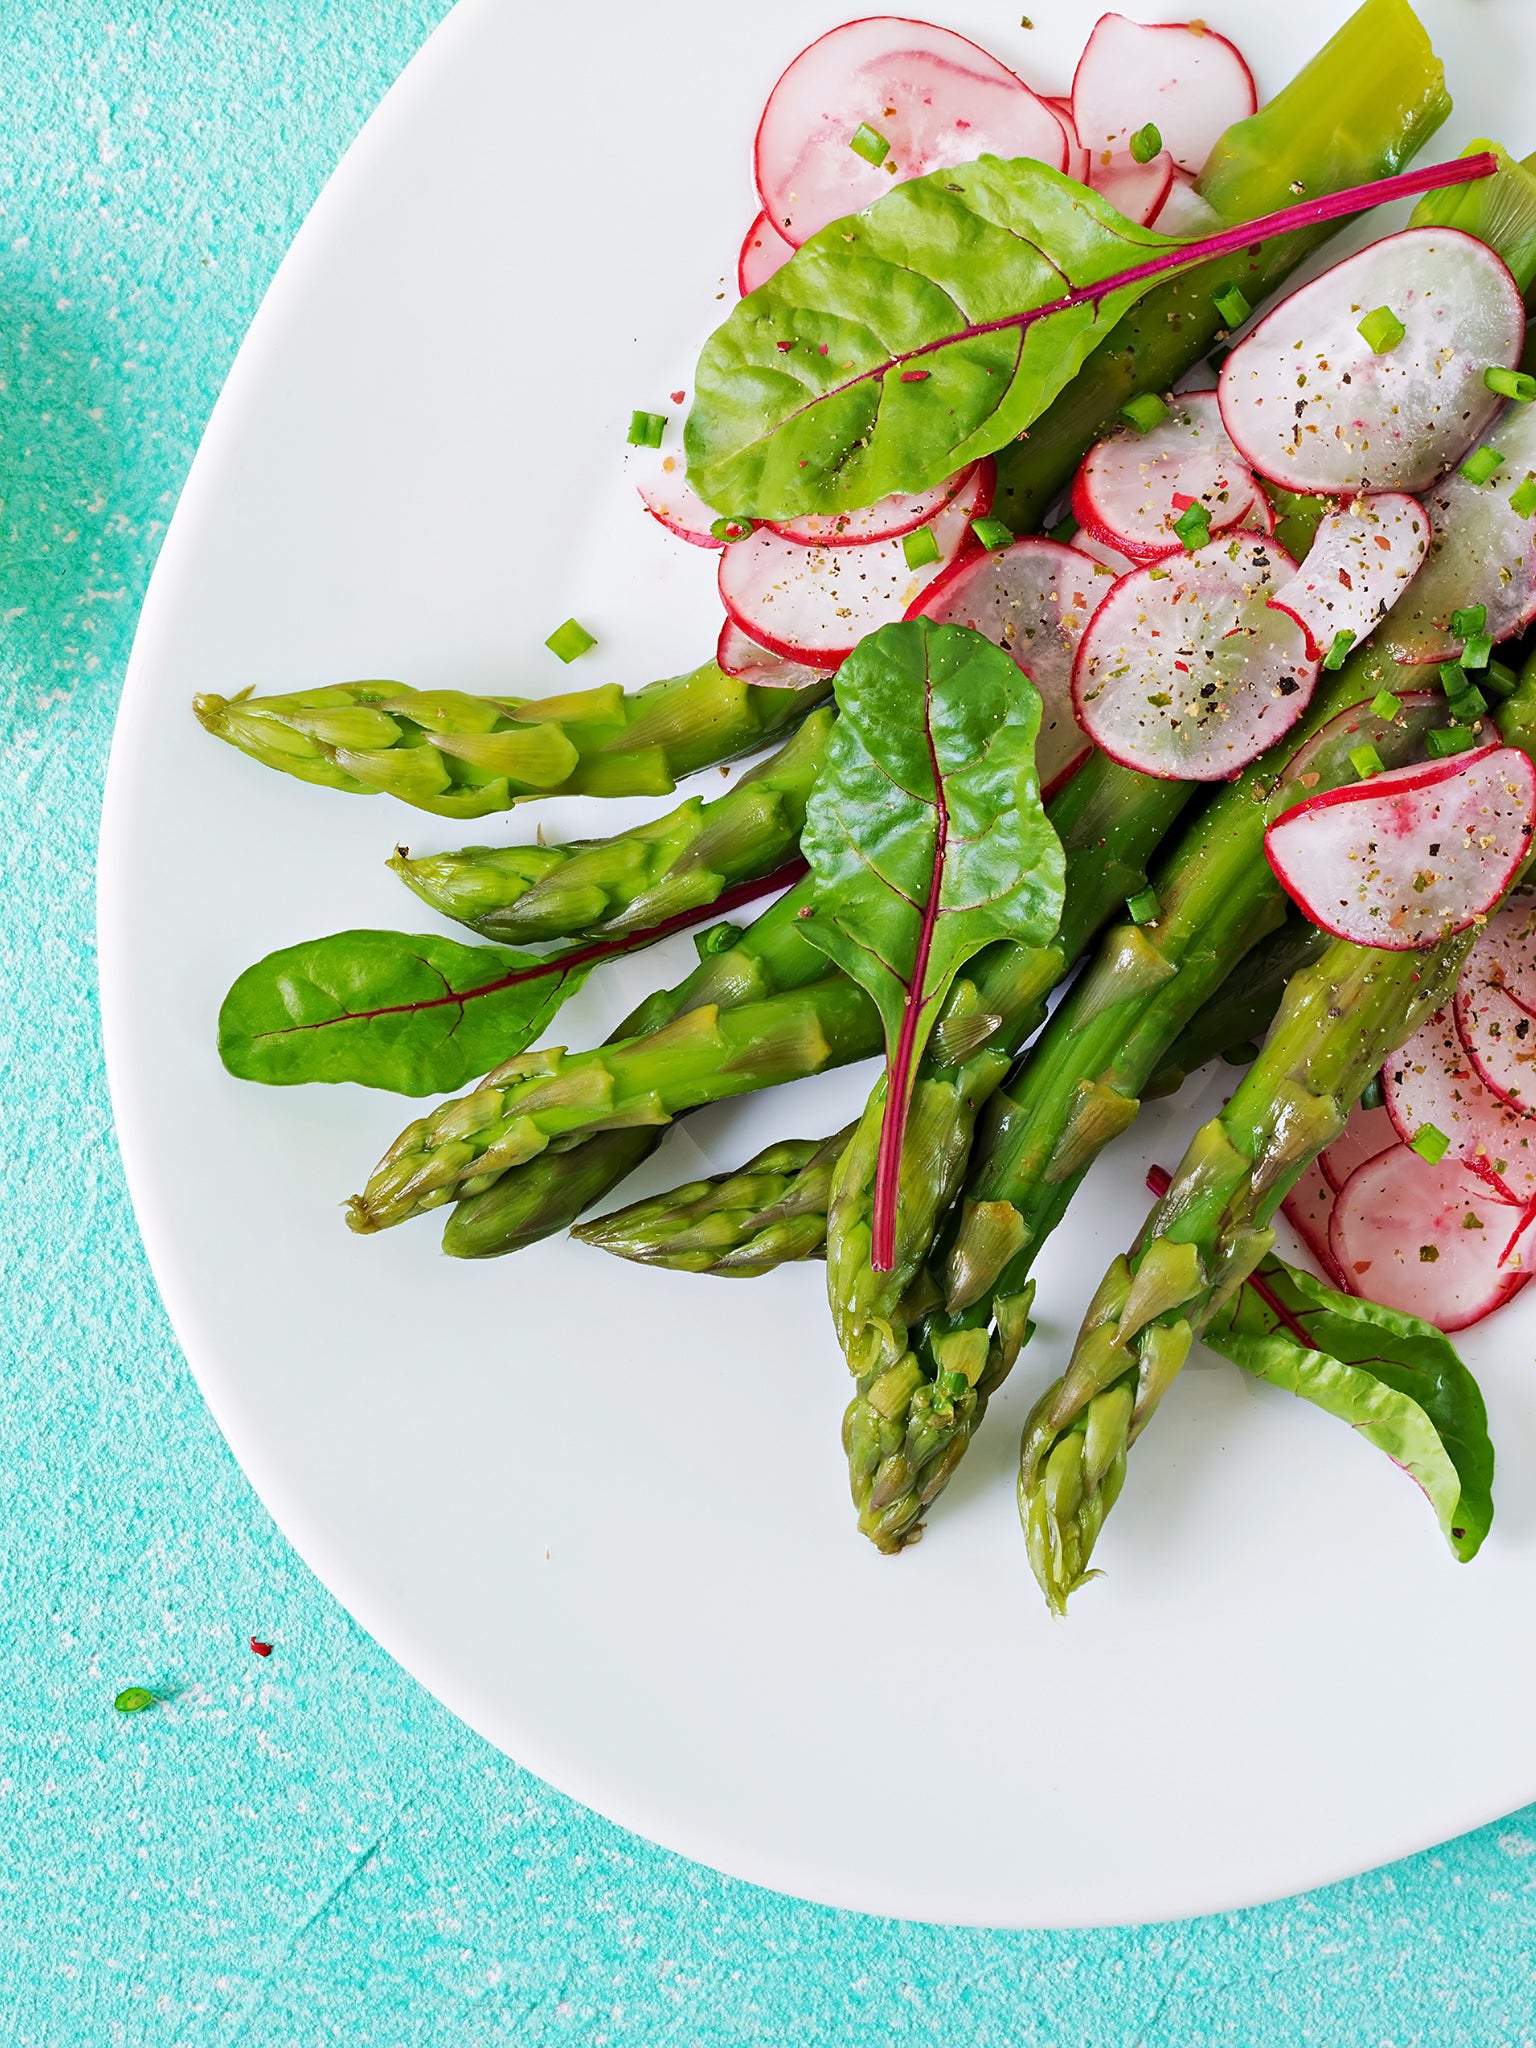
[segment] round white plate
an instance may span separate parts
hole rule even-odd
[[[713,646],[712,562],[645,518],[625,477],[627,416],[688,385],[693,348],[733,296],[734,252],[754,209],[748,149],[762,95],[791,53],[840,17],[828,0],[746,10],[695,0],[548,6],[465,0],[390,95],[316,207],[266,299],[215,413],[155,573],[122,703],[102,834],[101,953],[109,1064],[122,1145],[149,1252],[185,1350],[236,1455],[309,1565],[401,1662],[487,1738],[573,1796],[660,1843],[767,1886],[874,1913],[992,1924],[1106,1923],[1232,1908],[1339,1877],[1466,1829],[1536,1796],[1528,1707],[1536,1670],[1536,1306],[1506,1313],[1465,1345],[1486,1386],[1501,1456],[1498,1529],[1472,1568],[1454,1565],[1411,1483],[1338,1424],[1213,1365],[1187,1372],[1140,1448],[1098,1556],[1108,1574],[1053,1625],[1027,1574],[1011,1477],[1021,1414],[1061,1356],[1089,1291],[1145,1211],[1142,1177],[1218,1099],[1219,1078],[1152,1112],[1104,1162],[1041,1266],[1041,1329],[917,1550],[888,1561],[854,1533],[837,1426],[848,1389],[814,1267],[738,1285],[643,1271],[561,1241],[485,1266],[444,1260],[432,1220],[364,1241],[344,1230],[339,1207],[414,1107],[358,1088],[263,1090],[227,1078],[213,1049],[217,1004],[236,972],[269,949],[346,925],[430,925],[381,864],[398,838],[422,848],[534,833],[532,812],[462,830],[381,799],[348,799],[272,774],[203,735],[187,709],[194,690],[289,689],[362,675],[531,693],[680,672]],[[1528,147],[1536,17],[1523,0],[1424,0],[1460,106],[1435,151],[1487,132]],[[771,1135],[833,1130],[868,1087],[866,1069],[690,1120],[647,1171],[650,1187],[739,1160]],[[1053,0],[1026,33],[1016,10],[974,3],[934,11],[1059,92],[1098,6]],[[1270,90],[1345,16],[1344,0],[1255,9],[1226,0],[1209,14],[1238,37]],[[589,1044],[647,987],[687,970],[683,940],[592,983],[557,1033]],[[541,643],[570,614],[599,634],[600,649],[566,672]],[[598,807],[564,802],[544,814],[561,834]]]

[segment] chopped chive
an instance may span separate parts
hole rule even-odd
[[[1450,1139],[1433,1124],[1425,1124],[1418,1129],[1411,1141],[1410,1149],[1431,1165],[1439,1164],[1449,1150]]]
[[[1480,686],[1484,692],[1500,700],[1507,699],[1518,686],[1519,677],[1515,670],[1496,660],[1491,660],[1481,678]]]
[[[1487,699],[1475,685],[1469,685],[1467,689],[1456,697],[1448,699],[1449,708],[1458,724],[1463,725],[1474,724],[1487,713],[1488,707]]]
[[[1468,728],[1460,724],[1449,727],[1430,731],[1426,736],[1425,744],[1429,753],[1436,758],[1445,758],[1467,750],[1475,744],[1475,734]]]
[[[1503,465],[1505,457],[1499,452],[1485,444],[1475,450],[1460,466],[1459,473],[1467,481],[1476,486],[1484,485],[1492,479]],[[1536,510],[1536,500],[1532,507]]]
[[[1212,295],[1212,302],[1227,329],[1236,329],[1251,316],[1252,307],[1237,283],[1231,283]]]
[[[1376,748],[1367,742],[1351,750],[1348,757],[1357,774],[1361,780],[1366,780],[1384,771],[1384,765]]]
[[[1331,647],[1323,663],[1325,670],[1336,671],[1342,668],[1358,637],[1353,630],[1344,629],[1335,634]]]
[[[1473,634],[1467,638],[1462,657],[1463,669],[1485,670],[1489,663],[1494,642],[1491,635],[1485,632]]]
[[[1536,377],[1521,371],[1495,366],[1485,369],[1484,378],[1485,387],[1500,395],[1525,403],[1536,400]]]
[[[931,528],[924,526],[902,537],[902,549],[907,566],[914,571],[940,561],[941,552],[938,542]]]
[[[1060,521],[1048,530],[1047,538],[1062,544],[1069,544],[1080,529],[1079,523],[1073,515],[1069,513]]]
[[[1162,152],[1163,143],[1160,131],[1156,125],[1150,122],[1131,136],[1129,145],[1132,158],[1137,164],[1146,164]]]
[[[1375,354],[1383,354],[1395,350],[1405,337],[1406,329],[1399,317],[1388,306],[1381,306],[1366,314],[1358,324],[1357,331]]]
[[[1366,1086],[1360,1098],[1360,1107],[1365,1110],[1384,1108],[1384,1090],[1380,1072],[1377,1072]]]
[[[1451,617],[1450,625],[1453,636],[1466,639],[1485,630],[1487,622],[1487,610],[1485,604],[1454,608]]]
[[[710,530],[711,536],[729,545],[750,536],[755,529],[753,520],[741,518],[721,517],[711,522]]]
[[[558,627],[546,640],[545,645],[563,662],[569,664],[596,645],[596,639],[575,619],[571,618]]]
[[[1509,502],[1517,517],[1526,518],[1536,514],[1536,472],[1528,475],[1511,496]]]
[[[1388,722],[1395,720],[1403,708],[1400,700],[1388,690],[1381,690],[1372,700],[1371,709],[1376,716]]]
[[[864,160],[876,168],[883,164],[890,151],[890,142],[869,124],[862,122],[850,139],[849,147]]]
[[[629,446],[660,448],[667,422],[667,416],[646,411],[637,410],[632,413],[627,439]]]
[[[1438,679],[1443,692],[1448,700],[1465,693],[1470,686],[1464,670],[1460,664],[1447,662],[1440,665],[1438,671]]]
[[[1192,554],[1209,543],[1211,536],[1210,514],[1205,506],[1197,501],[1186,509],[1174,523],[1173,529],[1187,553]]]
[[[1011,545],[1016,537],[1013,531],[1002,521],[988,517],[972,519],[971,525],[972,531],[980,545],[989,552],[999,551]]]
[[[1120,413],[1137,431],[1146,434],[1162,423],[1169,415],[1169,408],[1161,397],[1154,393],[1143,393],[1134,397],[1121,406]]]
[[[1161,905],[1156,890],[1149,886],[1126,900],[1126,911],[1133,924],[1144,925],[1156,919],[1160,913]]]
[[[116,1696],[113,1703],[116,1710],[123,1713],[134,1713],[148,1708],[156,1704],[156,1695],[151,1691],[141,1686],[133,1686],[125,1689]]]

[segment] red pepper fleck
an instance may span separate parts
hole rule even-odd
[[[1161,1166],[1155,1164],[1148,1169],[1145,1177],[1146,1185],[1153,1196],[1159,1199],[1166,1195],[1171,1185],[1172,1177],[1168,1170]]]
[[[671,401],[675,404],[681,405],[685,401],[686,395],[686,391],[680,390],[670,393]]]
[[[272,1643],[261,1641],[253,1636],[250,1640],[250,1648],[257,1655],[264,1658],[272,1655],[273,1647]]]
[[[780,340],[776,345],[779,352],[786,353],[792,352],[793,342]]]
[[[819,354],[825,357],[828,353],[828,344],[824,343],[819,345]]]
[[[901,373],[901,382],[908,382],[924,381],[928,379],[931,373],[925,370],[906,370]]]
[[[1197,502],[1195,498],[1182,492],[1174,492],[1172,498],[1172,505],[1174,510],[1181,513],[1188,510]]]

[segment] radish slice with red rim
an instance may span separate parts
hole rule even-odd
[[[1334,1191],[1338,1191],[1358,1167],[1399,1142],[1399,1135],[1386,1108],[1365,1109],[1357,1104],[1341,1137],[1321,1153],[1317,1162],[1325,1179]]]
[[[1289,809],[1268,828],[1265,845],[1271,867],[1287,892],[1315,924],[1349,941],[1395,951],[1427,948],[1471,923],[1498,902],[1525,856],[1536,817],[1536,768],[1516,747],[1492,746],[1436,763],[1395,768],[1352,787],[1330,790]]]
[[[1268,506],[1254,476],[1227,436],[1215,391],[1197,391],[1169,398],[1167,417],[1145,434],[1127,425],[1091,448],[1079,468],[1072,489],[1072,511],[1081,524],[1134,559],[1152,560],[1183,551],[1174,523],[1197,502],[1209,515],[1212,534],[1241,525],[1249,512],[1268,514]]]
[[[1322,1171],[1320,1161],[1313,1161],[1281,1203],[1282,1212],[1322,1269],[1325,1278],[1343,1291],[1353,1291],[1334,1258],[1329,1241],[1329,1228],[1335,1201],[1335,1190]]]
[[[1128,147],[1130,137],[1150,122],[1158,128],[1163,144],[1181,169],[1198,175],[1225,129],[1255,112],[1258,102],[1253,76],[1234,44],[1200,25],[1145,25],[1113,13],[1100,17],[1085,46],[1073,81],[1072,103],[1079,135],[1091,152]]]
[[[1496,1198],[1526,1204],[1536,1198],[1536,1119],[1493,1096],[1475,1073],[1458,1031],[1450,1004],[1425,1022],[1386,1063],[1382,1071],[1384,1101],[1398,1138],[1411,1145],[1426,1128],[1438,1132],[1450,1142],[1448,1153],[1479,1178]]]
[[[871,507],[833,514],[813,514],[787,522],[768,522],[774,532],[807,546],[839,547],[901,537],[932,521],[975,481],[975,464],[928,491],[914,494],[895,493]]]
[[[990,460],[979,464],[968,485],[928,526],[940,551],[937,561],[915,570],[908,565],[905,550],[909,537],[836,547],[802,545],[764,527],[721,551],[718,586],[727,614],[753,639],[776,654],[822,668],[837,667],[867,633],[902,618],[913,603],[963,554],[977,547],[969,524],[989,506],[995,473]]]
[[[1114,583],[1114,574],[1072,548],[1045,539],[1025,537],[999,553],[968,557],[922,595],[910,613],[943,624],[964,625],[981,633],[1008,652],[1041,692],[1043,712],[1035,757],[1043,786],[1058,785],[1091,751],[1092,743],[1079,727],[1073,711],[1071,683],[1075,652],[1089,620]]]
[[[825,684],[828,669],[789,661],[754,641],[727,617],[722,626],[717,645],[716,662],[722,672],[758,687],[796,689]]]
[[[1224,224],[1222,218],[1196,190],[1193,178],[1185,172],[1176,168],[1167,193],[1157,212],[1148,224],[1159,232],[1178,239],[1200,239],[1219,232]]]
[[[1533,1249],[1529,1210],[1494,1199],[1486,1186],[1450,1156],[1433,1166],[1401,1144],[1358,1167],[1336,1197],[1330,1227],[1330,1250],[1351,1291],[1400,1312],[1415,1315],[1450,1333],[1471,1326],[1506,1303],[1527,1281]]]
[[[1451,628],[1455,610],[1480,605],[1486,610],[1486,630],[1497,643],[1509,639],[1536,620],[1536,516],[1518,513],[1510,499],[1536,468],[1536,404],[1513,402],[1506,407],[1480,442],[1503,456],[1502,466],[1486,484],[1476,485],[1454,469],[1427,494],[1426,507],[1433,529],[1428,560],[1384,631],[1383,642],[1395,658],[1412,664],[1458,659],[1466,641]]]
[[[1478,938],[1462,968],[1454,1003],[1458,1031],[1475,1072],[1492,1093],[1521,1112],[1536,1112],[1536,901],[1523,893],[1501,907]]]
[[[1045,102],[1055,114],[1065,133],[1067,144],[1066,174],[1081,184],[1089,184],[1089,153],[1078,136],[1070,98],[1050,97]]]
[[[1367,699],[1325,723],[1300,746],[1285,767],[1284,778],[1272,805],[1276,817],[1307,800],[1326,775],[1330,787],[1338,783],[1350,753],[1362,746],[1372,746],[1385,769],[1427,764],[1426,742],[1429,731],[1445,726],[1447,715],[1444,694],[1440,690],[1408,692],[1397,700],[1398,708],[1386,717]],[[1477,745],[1500,743],[1497,727],[1489,720],[1480,720],[1471,728]]]
[[[1339,495],[1381,490],[1422,491],[1484,433],[1501,402],[1483,383],[1485,368],[1518,364],[1525,331],[1523,302],[1507,267],[1484,243],[1456,230],[1421,227],[1388,237],[1342,262],[1284,300],[1239,343],[1222,367],[1219,389],[1222,415],[1235,446],[1259,474],[1295,492]],[[1378,355],[1359,330],[1363,318],[1385,307],[1405,328],[1403,340]]]
[[[794,253],[794,246],[781,236],[766,213],[759,213],[748,230],[741,247],[738,262],[738,283],[740,296],[745,298],[775,275]]]
[[[1141,226],[1149,226],[1169,199],[1174,177],[1174,161],[1165,150],[1144,163],[1138,162],[1127,150],[1105,151],[1090,155],[1088,183],[1126,219]]]
[[[1080,525],[1070,544],[1075,551],[1083,554],[1109,568],[1119,577],[1146,565],[1132,559],[1109,542],[1105,536],[1088,527]]]
[[[637,491],[648,513],[671,532],[696,547],[719,550],[723,543],[709,531],[718,516],[688,484],[680,430],[671,449],[633,451]]]
[[[1429,519],[1416,499],[1400,492],[1354,498],[1320,523],[1313,546],[1297,576],[1268,600],[1273,607],[1292,616],[1305,634],[1310,654],[1324,659],[1342,632],[1362,642],[1406,592],[1424,560],[1430,539]]]
[[[873,16],[837,26],[796,56],[772,90],[757,132],[754,170],[764,209],[778,231],[796,248],[831,221],[862,210],[898,182],[990,153],[1006,158],[1031,157],[1061,172],[1067,168],[1068,140],[1059,118],[1016,75],[971,41],[942,27],[905,18]],[[850,146],[853,136],[866,125],[890,146],[879,166],[872,164]]]
[[[1171,557],[1121,578],[1094,616],[1081,642],[1074,677],[1074,700],[1080,725],[1107,754],[1125,765],[1164,779],[1207,781],[1227,779],[1290,730],[1310,700],[1318,672],[1293,621],[1267,608],[1266,598],[1296,564],[1272,540],[1240,534],[1211,543],[1190,557]]]

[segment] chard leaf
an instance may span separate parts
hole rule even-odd
[[[1233,1302],[1202,1332],[1208,1345],[1235,1364],[1342,1419],[1409,1473],[1427,1496],[1453,1552],[1464,1563],[1477,1553],[1491,1525],[1494,1457],[1481,1390],[1447,1337],[1428,1322],[1334,1290],[1272,1256],[1264,1260]]]
[[[888,1083],[875,1192],[874,1265],[890,1271],[902,1140],[915,1070],[945,996],[959,969],[982,947],[999,938],[1041,946],[1056,932],[1063,902],[1064,856],[1041,802],[1034,752],[1040,717],[1039,693],[1009,655],[969,628],[914,621],[888,626],[865,638],[837,674],[839,715],[807,813],[802,845],[815,884],[805,935],[870,994],[881,1012],[887,1044]]]

